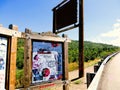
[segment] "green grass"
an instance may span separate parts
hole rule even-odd
[[[23,69],[19,70],[20,69],[17,69],[16,74],[16,86],[15,84],[16,88],[23,87]]]
[[[86,68],[94,65],[100,61],[100,59],[96,59],[94,60],[89,60],[88,62],[84,62],[84,68]],[[78,63],[76,62],[72,63],[69,63],[68,68],[69,71],[72,71],[78,69]]]
[[[77,81],[76,79],[73,83],[75,84],[79,84],[83,82],[79,79]]]

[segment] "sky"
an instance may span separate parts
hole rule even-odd
[[[30,29],[34,32],[40,32],[38,33],[50,31],[52,32],[53,14],[52,9],[58,4],[64,0],[0,0],[0,24],[4,25],[2,26],[8,28],[9,24],[13,24],[18,26],[20,32],[24,32],[26,27]],[[120,0],[84,0],[84,40],[86,41],[90,41],[100,43],[110,44],[118,46],[120,46]],[[71,30],[63,33],[67,34],[69,38],[74,40],[78,40],[78,28]]]

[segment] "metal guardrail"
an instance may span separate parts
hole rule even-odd
[[[111,58],[120,52],[117,52],[113,54],[108,56],[108,57],[105,58],[105,59],[98,70],[96,74],[88,88],[88,90],[97,90],[98,85],[103,71],[106,63],[111,59],[109,58]]]

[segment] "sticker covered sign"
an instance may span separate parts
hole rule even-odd
[[[62,73],[63,75],[62,70],[62,43],[50,42],[34,41],[33,42],[32,62],[32,83],[44,82],[52,80],[57,80],[62,79]]]
[[[6,61],[7,57],[6,59],[7,55],[7,38],[1,37],[0,38],[0,90],[4,90],[5,88],[5,82],[6,68]]]

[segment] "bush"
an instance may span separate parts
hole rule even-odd
[[[21,70],[17,69],[16,74],[16,88],[24,87],[23,86],[23,69]]]

